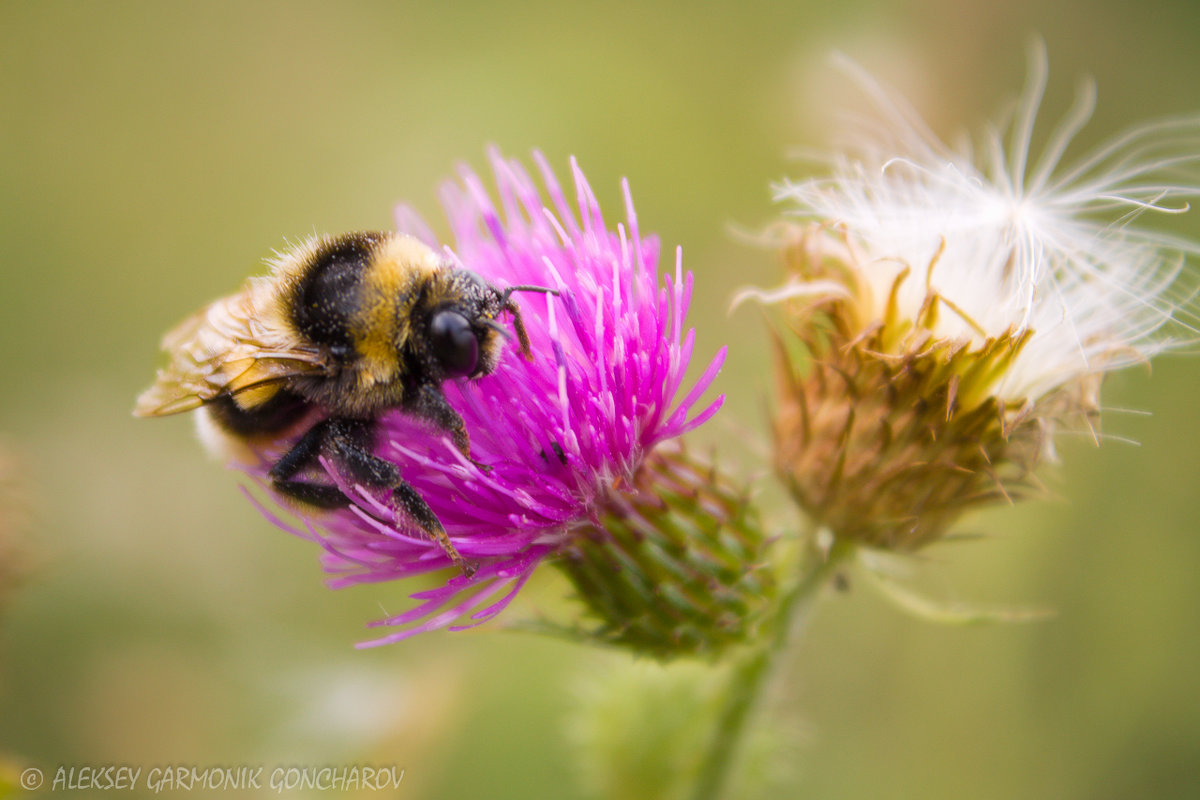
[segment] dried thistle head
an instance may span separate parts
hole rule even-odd
[[[1052,135],[1041,158],[1031,164],[1028,148],[1045,81],[1044,52],[1034,49],[1032,76],[1013,120],[1008,147],[996,133],[985,139],[984,165],[936,140],[911,112],[864,75],[857,75],[882,111],[881,123],[851,153],[832,158],[832,176],[777,187],[801,222],[782,226],[781,244],[790,279],[782,289],[745,295],[781,304],[785,321],[775,332],[778,382],[775,465],[796,501],[818,522],[846,541],[907,552],[938,539],[970,507],[1019,495],[1031,484],[1033,469],[1052,452],[1052,434],[1065,424],[1095,423],[1099,390],[1104,373],[1195,340],[1194,283],[1183,267],[1198,245],[1139,227],[1134,221],[1146,212],[1178,212],[1187,204],[1167,205],[1200,192],[1193,184],[1171,182],[1164,175],[1200,161],[1200,119],[1180,120],[1134,129],[1067,168],[1059,160],[1090,113],[1094,96],[1088,88]]]
[[[786,301],[787,330],[774,332],[778,389],[773,423],[775,466],[795,500],[815,519],[847,540],[874,547],[910,551],[940,538],[963,511],[981,503],[1018,497],[1031,483],[1033,469],[1049,451],[1054,426],[1071,417],[1088,419],[1095,411],[1095,378],[1082,378],[1037,400],[1004,398],[993,392],[1034,334],[1016,327],[976,342],[936,335],[939,314],[960,312],[932,289],[913,318],[902,315],[895,297],[912,273],[904,268],[897,275],[881,316],[872,316],[870,290],[855,276],[855,254],[846,239],[816,225],[795,231],[795,239],[785,252],[790,269],[797,275],[841,270],[844,290]],[[830,276],[812,276],[812,282],[835,280]]]

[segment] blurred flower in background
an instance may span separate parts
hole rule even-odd
[[[28,506],[17,471],[18,462],[8,449],[0,445],[0,612],[28,569],[28,551],[24,539],[27,524]]]
[[[479,624],[503,610],[542,560],[569,552],[568,571],[602,624],[597,632],[607,640],[626,640],[632,617],[608,601],[614,597],[652,604],[659,596],[663,576],[638,573],[663,568],[678,580],[704,583],[706,592],[680,592],[708,604],[714,573],[735,584],[756,565],[757,542],[735,542],[739,557],[713,565],[675,560],[695,553],[667,542],[645,560],[636,547],[587,574],[577,569],[582,542],[608,541],[604,519],[625,517],[628,527],[671,508],[707,521],[713,550],[722,553],[722,510],[694,501],[708,474],[673,450],[675,457],[655,448],[703,424],[721,407],[723,396],[703,406],[700,401],[724,362],[723,347],[691,387],[684,386],[696,334],[683,326],[692,292],[692,274],[683,270],[680,250],[675,253],[674,268],[660,280],[658,239],[641,235],[628,186],[624,186],[627,222],[608,228],[583,172],[572,163],[573,203],[541,156],[535,155],[546,195],[521,165],[492,153],[491,162],[498,193],[498,208],[475,173],[463,167],[458,182],[445,184],[441,195],[456,243],[443,249],[451,261],[501,285],[540,285],[557,289],[559,296],[525,295],[520,300],[534,358],[526,361],[510,353],[493,373],[476,381],[447,383],[446,397],[462,415],[471,436],[472,456],[492,468],[486,473],[467,461],[444,435],[399,412],[382,417],[378,454],[400,466],[404,478],[428,501],[463,557],[480,565],[471,577],[455,574],[441,587],[417,593],[417,607],[374,624],[400,629],[371,643],[381,645],[442,626]],[[394,511],[357,487],[342,485],[353,507],[289,530],[319,542],[333,587],[403,578],[447,567],[450,563],[440,544],[398,529]],[[439,249],[443,247],[419,215],[404,205],[397,210],[398,228]],[[660,632],[665,641],[694,641],[681,620],[668,619]],[[660,486],[669,489],[678,502],[645,501],[646,492],[660,498]],[[684,598],[679,604],[685,617],[698,616]],[[741,505],[729,506],[731,518],[741,515]]]
[[[1141,227],[1143,215],[1183,212],[1200,187],[1178,177],[1200,162],[1200,119],[1173,120],[1134,128],[1075,162],[1062,162],[1065,152],[1092,112],[1095,90],[1086,84],[1035,160],[1030,150],[1047,74],[1044,48],[1034,47],[1028,84],[1007,127],[984,135],[980,155],[950,148],[934,137],[913,111],[850,63],[844,64],[871,97],[880,116],[861,122],[847,152],[830,158],[830,176],[780,185],[775,193],[802,222],[783,226],[784,254],[791,278],[780,290],[742,294],[784,304],[787,330],[777,332],[778,407],[774,419],[776,468],[799,506],[842,541],[911,552],[942,537],[963,511],[998,499],[1013,499],[1033,484],[1033,469],[1052,454],[1052,434],[1064,426],[1096,426],[1099,384],[1106,373],[1195,341],[1195,274],[1184,269],[1198,244]]]
[[[700,772],[704,743],[711,734],[725,672],[691,660],[664,665],[644,660],[610,658],[578,676],[573,687],[565,737],[571,745],[580,784],[589,790],[586,796],[600,798],[652,798],[664,800],[689,797],[684,787]],[[747,735],[735,781],[738,799],[789,797],[802,763],[803,744],[810,736],[802,723],[785,715],[765,715]]]
[[[7,447],[0,443],[0,616],[4,613],[6,605],[29,569],[28,560],[28,549],[25,538],[28,521],[28,502],[18,472],[18,462]],[[15,757],[0,750],[0,797],[16,795],[21,785],[21,773],[25,765],[22,758]]]

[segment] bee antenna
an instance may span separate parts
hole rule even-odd
[[[520,351],[527,361],[532,361],[532,356],[530,352],[530,342],[521,316],[519,307],[511,300],[510,295],[517,291],[531,291],[559,296],[559,291],[545,287],[528,285],[518,285],[506,288],[500,295],[501,308],[512,314],[513,324],[518,340]]]
[[[501,294],[501,303],[506,305],[512,292],[523,291],[528,291],[554,295],[559,297],[559,291],[551,288],[533,285],[519,285],[507,287]]]

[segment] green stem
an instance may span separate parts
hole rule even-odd
[[[808,617],[822,588],[840,565],[853,551],[853,546],[836,541],[826,555],[810,554],[808,569],[798,582],[782,599],[776,615],[762,645],[736,666],[731,674],[715,731],[702,764],[693,795],[694,800],[715,800],[721,796],[739,751],[749,721],[768,682],[777,656],[784,652]]]

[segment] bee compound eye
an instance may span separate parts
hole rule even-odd
[[[435,313],[430,323],[429,333],[434,355],[443,368],[447,375],[457,377],[471,374],[475,370],[478,360],[478,341],[467,319],[460,313],[450,310],[445,310]]]

